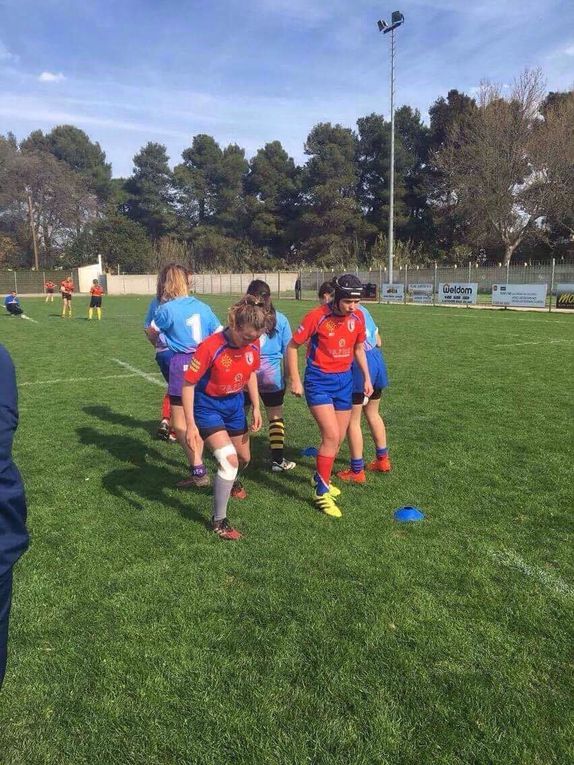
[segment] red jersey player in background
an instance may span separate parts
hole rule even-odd
[[[101,312],[102,296],[104,295],[104,291],[97,279],[94,279],[90,291],[91,296],[88,313],[88,319],[91,320],[93,315],[93,310],[95,307],[98,320],[101,320]]]
[[[73,281],[71,275],[61,282],[60,289],[63,301],[62,313],[62,317],[65,317],[67,311],[70,318],[71,318],[72,314],[71,302],[74,289]]]
[[[44,286],[46,294],[46,298],[45,302],[53,302],[54,298],[54,293],[56,285],[52,280],[47,280]]]
[[[351,366],[354,360],[364,375],[364,394],[369,397],[373,391],[363,343],[366,337],[364,317],[358,309],[362,292],[362,282],[354,274],[344,274],[334,280],[333,301],[312,310],[303,319],[288,346],[286,358],[292,393],[300,397],[304,392],[308,406],[319,427],[321,438],[314,479],[315,490],[313,500],[318,509],[331,516],[339,518],[342,514],[335,501],[341,491],[330,483],[331,473],[336,456],[345,437],[351,416],[353,384]],[[301,382],[298,366],[298,347],[307,341],[308,345],[304,387]]]
[[[181,396],[187,426],[186,437],[189,448],[194,450],[199,439],[211,450],[218,464],[218,471],[214,482],[211,527],[222,539],[239,540],[242,535],[230,526],[227,517],[227,506],[240,467],[245,469],[250,459],[249,434],[244,407],[244,390],[246,386],[253,407],[251,431],[259,431],[262,424],[256,374],[260,361],[260,337],[265,330],[267,322],[267,313],[252,296],[247,296],[229,309],[227,328],[211,335],[198,346],[186,372]]]

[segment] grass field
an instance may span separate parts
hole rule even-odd
[[[162,392],[152,352],[141,331],[147,298],[104,298],[104,320],[86,322],[86,298],[74,297],[75,318],[60,320],[58,302],[22,301],[36,323],[0,316],[0,340],[12,353],[19,377],[21,418],[14,454],[27,486],[32,547],[16,567],[9,670],[0,702],[0,765],[190,765],[261,764],[564,765],[573,761],[574,658],[573,463],[572,399],[574,316],[405,306],[371,306],[381,326],[392,385],[382,399],[394,471],[343,490],[341,521],[319,515],[309,504],[311,459],[299,457],[300,448],[318,442],[315,428],[302,401],[287,399],[288,455],[299,463],[290,475],[267,472],[265,431],[253,438],[253,461],[245,480],[249,501],[233,501],[229,517],[246,536],[240,543],[224,543],[206,529],[210,492],[178,492],[172,485],[186,473],[180,447],[153,440]],[[417,504],[428,516],[421,524],[398,525],[391,511],[404,504]],[[311,304],[279,303],[294,325]],[[214,298],[210,303],[222,319],[230,298]],[[140,377],[114,359],[149,374]]]

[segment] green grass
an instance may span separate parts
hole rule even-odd
[[[20,386],[21,420],[14,453],[27,487],[32,546],[16,568],[9,668],[0,704],[0,764],[5,765],[221,765],[226,763],[281,764],[543,765],[572,763],[574,568],[572,557],[572,430],[573,318],[567,315],[479,311],[401,306],[370,306],[381,326],[392,384],[382,400],[394,468],[392,474],[370,477],[367,487],[345,487],[339,522],[316,513],[308,502],[311,460],[300,457],[299,448],[317,443],[317,431],[302,401],[287,398],[288,456],[299,462],[296,470],[285,476],[267,472],[265,433],[253,438],[253,461],[245,481],[250,500],[231,504],[230,518],[246,535],[241,543],[223,543],[205,528],[210,506],[209,492],[177,492],[172,484],[186,473],[180,448],[153,440],[163,390],[141,377],[105,378],[129,373],[110,359],[118,358],[158,378],[152,350],[140,332],[147,298],[105,298],[102,322],[84,321],[86,298],[74,297],[74,320],[58,319],[59,304],[26,299],[25,307],[38,324],[0,316],[0,339],[14,355]],[[391,512],[403,504],[417,504],[428,516],[421,524],[398,525]],[[279,306],[295,323],[310,304],[282,301]],[[214,298],[211,303],[222,319],[230,298]],[[61,383],[23,384],[65,378]]]

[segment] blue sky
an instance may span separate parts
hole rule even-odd
[[[508,84],[526,67],[541,67],[550,91],[574,88],[574,0],[411,0],[394,4],[361,0],[64,0],[0,0],[0,134],[12,130],[20,140],[37,127],[47,131],[57,124],[72,123],[101,143],[116,176],[131,173],[133,155],[149,140],[166,144],[172,166],[196,133],[209,133],[222,145],[236,141],[251,156],[268,141],[279,139],[297,162],[304,162],[303,143],[313,125],[322,120],[354,127],[358,117],[374,112],[389,114],[389,35],[379,34],[375,22],[399,8],[407,20],[397,35],[397,106],[405,102],[419,109],[425,119],[431,102],[454,87],[473,95],[482,79]]]

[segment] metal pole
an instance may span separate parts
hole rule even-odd
[[[404,282],[403,299],[403,303],[406,304],[407,300],[408,278],[408,265],[405,265]]]
[[[437,263],[435,260],[434,265],[433,286],[433,305],[436,305],[437,283]]]
[[[508,261],[506,264],[506,282],[507,286],[509,282],[509,272],[510,264]]]
[[[390,176],[389,218],[388,239],[388,259],[389,277],[388,281],[389,285],[393,285],[393,266],[394,244],[394,157],[395,153],[394,140],[394,69],[395,43],[394,28],[391,31],[391,81],[390,102],[391,124],[391,143]]]
[[[468,284],[472,283],[471,282],[471,262],[469,259],[468,268]]]
[[[553,258],[552,261],[551,282],[550,287],[550,291],[549,312],[553,311],[552,310],[552,297],[554,288],[555,274],[555,258]]]
[[[382,266],[380,263],[379,268],[379,274],[378,295],[378,302],[381,303],[382,283]]]

